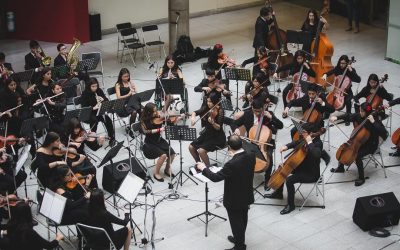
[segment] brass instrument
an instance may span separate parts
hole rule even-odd
[[[41,46],[39,44],[39,50],[38,52],[41,56],[41,63],[42,65],[47,67],[51,65],[52,59],[50,56],[46,56]]]
[[[9,77],[13,74],[14,74],[14,72],[9,70],[3,65],[1,66],[0,64],[0,68],[1,72],[0,72],[2,76],[4,75],[8,75],[6,76]]]
[[[78,57],[75,54],[76,51],[81,44],[81,43],[78,39],[74,38],[74,42],[69,51],[67,57],[67,64],[70,69],[70,73],[72,74],[76,67],[79,61]]]

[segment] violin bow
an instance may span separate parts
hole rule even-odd
[[[193,127],[196,123],[197,124],[198,121],[202,119],[209,113],[219,104],[222,102],[222,97],[221,100],[211,108],[209,108],[211,109],[207,111],[204,115],[199,118],[194,122]]]

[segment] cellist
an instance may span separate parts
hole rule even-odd
[[[400,97],[395,99],[394,99],[390,101],[386,104],[383,105],[385,109],[386,108],[387,108],[400,104]],[[389,153],[389,156],[398,157],[400,156],[400,149],[398,145],[396,145],[396,151],[394,152]],[[396,135],[395,136],[397,130],[392,134],[392,139],[394,135],[395,137]],[[393,142],[393,139],[392,140]]]
[[[281,148],[280,151],[281,153],[297,146],[302,140],[306,140],[307,154],[305,158],[286,180],[286,185],[288,194],[287,199],[287,204],[284,208],[280,213],[282,215],[292,212],[295,208],[294,200],[295,190],[294,183],[312,183],[317,181],[320,176],[320,162],[323,144],[319,136],[312,138],[310,134],[319,131],[318,124],[309,123],[305,123],[301,125],[303,130],[302,139],[289,143]],[[272,193],[264,196],[265,198],[276,199],[283,199],[283,185]]]
[[[358,171],[358,178],[355,182],[355,186],[362,186],[365,182],[363,159],[366,155],[372,154],[376,151],[379,145],[379,137],[384,140],[388,137],[388,133],[381,121],[375,117],[371,115],[372,107],[365,102],[360,106],[360,113],[347,114],[347,113],[340,116],[331,116],[330,119],[332,123],[339,119],[343,119],[349,122],[354,122],[358,124],[362,124],[363,120],[368,119],[364,126],[368,130],[370,135],[367,141],[363,144],[361,146],[359,150],[355,161]],[[332,168],[330,172],[339,173],[344,173],[344,164],[339,163],[337,168]]]

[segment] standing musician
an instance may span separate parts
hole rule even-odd
[[[271,8],[264,6],[260,9],[260,14],[257,19],[255,25],[255,35],[253,41],[253,47],[255,51],[254,55],[256,56],[259,47],[267,47],[267,39],[269,31],[269,27],[273,22],[273,13],[274,15],[272,8]]]
[[[322,22],[322,26],[321,29],[325,30],[328,28],[328,24],[327,20],[323,17],[318,15],[318,12],[314,9],[310,9],[308,12],[307,17],[302,26],[301,29],[304,32],[308,32],[310,35],[310,40],[306,41],[303,45],[303,50],[308,52],[311,53],[311,40],[315,38],[317,33],[318,33],[318,26],[319,22]]]
[[[135,84],[130,78],[130,71],[126,68],[122,68],[119,73],[117,82],[115,85],[115,90],[117,99],[122,99],[127,98],[123,109],[117,111],[118,116],[123,117],[130,116],[129,125],[133,124],[136,120],[137,114],[141,112],[141,105],[140,100],[136,99],[133,105],[128,105],[130,101],[130,97],[137,93],[137,89]],[[131,132],[128,134],[132,134]],[[129,128],[130,130],[130,125]]]
[[[242,134],[239,127],[244,126],[248,136],[250,131],[253,126],[257,126],[259,123],[262,115],[264,116],[263,121],[263,125],[267,126],[271,130],[272,134],[276,134],[278,130],[283,128],[283,123],[275,116],[273,112],[267,110],[263,111],[265,104],[263,101],[256,99],[251,104],[252,109],[244,111],[244,115],[234,122],[236,128],[234,133],[238,135]],[[273,150],[275,146],[275,141],[272,140],[268,143],[274,145],[274,146],[269,146],[267,150],[270,160],[270,164],[266,167],[265,178],[265,183],[264,188],[266,189],[271,174],[273,162],[272,156]]]
[[[174,150],[170,146],[166,140],[161,137],[161,133],[165,130],[161,116],[157,109],[156,105],[150,102],[145,105],[141,117],[141,124],[142,130],[145,135],[145,138],[143,148],[143,152],[146,158],[153,159],[158,158],[154,169],[153,176],[157,181],[162,182],[164,181],[160,173],[160,170],[165,161],[166,165],[164,172],[168,177],[172,177],[176,176],[171,172],[171,165],[176,155]],[[161,122],[157,121],[161,119]]]
[[[47,98],[47,100],[45,104],[49,113],[51,120],[49,126],[49,131],[52,131],[57,133],[62,137],[60,138],[65,138],[65,134],[64,123],[65,113],[67,105],[66,99],[64,94],[61,94],[63,90],[60,82],[55,82],[57,83],[51,84],[51,95],[56,97],[51,98]],[[59,96],[54,96],[57,95]]]
[[[85,89],[82,94],[81,98],[82,102],[82,107],[93,107],[89,123],[92,131],[97,132],[97,126],[99,122],[103,122],[106,128],[110,142],[109,140],[110,145],[113,145],[115,141],[115,133],[112,121],[108,115],[106,114],[99,116],[97,116],[98,109],[103,101],[108,101],[108,99],[105,95],[103,91],[99,86],[98,80],[96,78],[92,77],[86,85]]]
[[[30,52],[26,55],[25,56],[25,67],[24,65],[25,70],[34,70],[34,71],[31,78],[31,82],[36,82],[39,77],[38,71],[39,73],[43,68],[42,62],[42,58],[45,56],[43,52],[40,52],[40,46],[38,42],[34,40],[31,40],[29,44],[30,50]]]
[[[4,86],[4,81],[9,78],[13,71],[13,69],[11,63],[6,63],[5,60],[5,54],[2,52],[0,52],[0,91]]]
[[[204,121],[204,130],[200,132],[200,136],[189,145],[189,150],[192,156],[197,163],[201,161],[208,167],[210,167],[210,163],[209,158],[207,153],[215,151],[219,148],[223,148],[226,143],[226,139],[225,134],[223,129],[224,111],[220,105],[220,99],[216,93],[212,92],[207,99],[207,107],[202,106],[199,110],[193,111],[191,118],[192,127],[196,122],[196,116],[200,116]]]
[[[337,65],[331,70],[325,73],[322,77],[323,80],[326,80],[328,76],[334,74],[336,78],[337,77],[342,75],[346,69],[347,68],[346,76],[353,82],[360,83],[361,79],[354,68],[349,64],[350,61],[348,56],[346,55],[342,55],[339,59]],[[351,101],[353,98],[353,92],[351,86],[352,88],[351,82],[350,84],[346,90],[345,89],[346,94],[344,98],[344,100],[346,108],[346,113],[351,113]],[[350,125],[350,122],[346,122],[345,125],[348,126]]]
[[[68,54],[67,47],[65,46],[66,45],[61,43],[57,45],[57,50],[59,54],[55,57],[54,62],[54,67],[62,66],[67,64],[67,56]]]
[[[363,157],[374,153],[377,149],[379,145],[379,136],[384,140],[388,137],[388,133],[381,121],[377,118],[372,115],[371,116],[372,108],[368,103],[362,103],[360,107],[360,113],[346,114],[339,116],[331,116],[330,119],[332,123],[339,119],[344,119],[349,122],[354,122],[357,124],[362,124],[363,120],[368,119],[363,127],[369,131],[370,135],[367,141],[362,145],[358,151],[357,157],[355,161],[358,171],[359,178],[355,182],[355,186],[362,186],[365,182],[364,172]],[[339,162],[337,169],[332,167],[331,172],[338,173],[343,173],[345,169],[344,170],[344,165]]]
[[[218,172],[214,173],[202,163],[198,162],[196,168],[203,172],[201,173],[215,183],[225,179],[224,190],[223,203],[227,211],[233,236],[228,236],[228,240],[236,246],[230,249],[246,250],[245,239],[245,235],[248,219],[248,214],[249,206],[254,203],[253,186],[253,182],[255,162],[255,157],[254,153],[249,153],[243,150],[241,138],[235,134],[228,137],[228,146],[230,153],[233,157],[232,159],[225,163],[224,167]]]
[[[387,92],[387,91],[381,83],[377,75],[375,74],[370,74],[369,78],[368,79],[367,84],[358,94],[354,96],[354,102],[355,100],[354,106],[355,112],[359,112],[359,99],[361,98],[365,98],[368,103],[370,96],[371,95],[375,95],[374,99],[375,98],[379,98],[383,100],[392,101],[393,99],[393,94]],[[379,117],[382,121],[384,117],[384,112],[379,112]],[[380,106],[384,103],[379,103]],[[375,100],[370,100],[373,101]]]
[[[299,73],[303,65],[303,75],[299,76],[301,80],[302,79],[306,77],[315,77],[315,73],[308,62],[306,60],[306,56],[304,52],[300,50],[296,51],[294,56],[295,60],[294,62],[282,66],[277,69],[273,76],[274,80],[278,78],[278,73],[289,70],[289,75],[292,76],[296,74],[297,73]],[[283,91],[282,95],[284,106],[286,109],[288,103],[287,102],[286,98],[290,90],[294,87],[294,83],[290,82],[285,88]],[[301,86],[303,90],[305,86]]]
[[[292,212],[295,208],[294,198],[295,194],[295,183],[313,183],[317,181],[320,176],[320,162],[323,145],[322,141],[321,141],[318,133],[317,136],[312,135],[318,131],[319,131],[318,125],[314,123],[305,123],[301,125],[303,130],[302,137],[301,139],[287,144],[280,149],[281,153],[297,146],[302,140],[306,141],[305,147],[307,147],[307,153],[304,160],[295,168],[291,175],[288,176],[286,180],[286,185],[288,194],[287,199],[287,204],[284,208],[280,213],[282,215]],[[277,190],[270,194],[265,195],[266,198],[275,199],[283,199],[283,185],[277,189]]]
[[[400,104],[400,98],[397,98],[390,101],[386,104],[382,105],[385,107],[383,108],[387,108]],[[397,151],[389,153],[390,156],[396,157],[400,156],[400,144],[397,144],[396,146],[395,144],[396,150]],[[392,142],[393,140],[393,136],[395,139],[395,141],[397,140],[398,136],[395,135],[397,134],[396,132],[399,128],[394,132],[393,131],[392,138]],[[394,142],[392,143],[397,143],[395,142]]]

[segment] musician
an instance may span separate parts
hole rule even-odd
[[[28,249],[32,250],[53,249],[59,246],[59,242],[63,239],[62,233],[57,233],[55,239],[50,242],[40,236],[33,228],[33,220],[31,208],[28,203],[22,202],[18,202],[12,210],[12,216],[7,226],[7,235],[9,239],[10,249],[17,250],[24,250]]]
[[[176,78],[183,79],[183,75],[181,70],[180,70],[179,66],[175,61],[172,55],[168,55],[165,59],[163,66],[160,68],[159,77],[162,79],[174,79]]]
[[[354,122],[360,125],[366,118],[367,120],[364,127],[369,131],[370,135],[367,141],[363,144],[361,146],[358,152],[357,157],[355,162],[358,170],[358,178],[355,182],[355,186],[362,186],[365,182],[364,172],[363,157],[373,153],[378,149],[380,137],[384,140],[388,137],[388,133],[381,121],[372,115],[372,107],[366,102],[361,104],[359,113],[347,114],[342,115],[338,116],[331,116],[330,119],[332,123],[339,119],[343,119],[349,122]],[[332,168],[330,172],[339,173],[344,173],[344,164],[339,163],[337,168]]]
[[[42,59],[44,56],[43,52],[40,51],[40,46],[38,42],[34,40],[31,40],[29,44],[30,50],[30,54],[29,52],[26,56],[25,54],[25,70],[35,69],[33,70],[36,72],[38,72],[43,69],[42,64]]]
[[[52,96],[56,96],[50,99],[48,97],[45,104],[49,113],[51,119],[50,122],[49,127],[49,131],[52,131],[57,133],[62,137],[60,138],[65,138],[65,132],[64,123],[65,113],[67,105],[66,99],[64,94],[61,94],[63,90],[60,82],[55,82],[57,83],[51,84],[51,96]]]
[[[386,104],[383,105],[385,109],[386,108],[387,108],[400,104],[400,98],[395,98],[397,99],[394,99],[390,101]],[[400,148],[396,146],[396,151],[394,152],[389,153],[390,156],[396,157],[400,156]]]
[[[331,70],[325,73],[322,77],[323,80],[326,80],[328,76],[334,74],[336,78],[337,77],[342,75],[346,69],[347,68],[346,76],[353,82],[360,83],[361,79],[354,68],[349,64],[350,60],[348,56],[346,55],[342,55],[339,59],[337,65]],[[346,108],[346,113],[351,113],[351,101],[353,98],[353,92],[351,86],[352,88],[351,82],[349,86],[346,90],[345,89],[346,95],[344,96],[344,100]],[[346,122],[345,125],[348,126],[350,125],[350,122]]]
[[[128,250],[130,245],[132,233],[132,229],[126,226],[129,222],[129,217],[126,215],[124,220],[120,219],[112,214],[106,209],[103,190],[99,189],[95,189],[91,194],[89,203],[88,208],[88,225],[103,228],[107,233],[116,247],[116,249],[120,249],[124,246],[124,250]],[[112,224],[124,226],[117,230],[114,230]],[[98,238],[98,241],[102,241],[104,239]]]
[[[267,102],[268,96],[269,96],[268,85],[270,84],[269,79],[270,78],[264,75],[266,74],[261,73],[257,73],[259,74],[255,75],[253,80],[250,84],[246,84],[245,94],[244,98],[245,102],[243,106],[243,108],[245,108],[253,101],[257,99],[258,100],[264,103]],[[248,89],[247,85],[249,85]]]
[[[196,162],[202,161],[207,167],[211,166],[207,152],[212,152],[216,150],[225,146],[226,142],[226,138],[223,129],[224,111],[220,105],[220,99],[217,94],[212,92],[207,99],[207,107],[201,107],[200,109],[193,112],[191,118],[192,125],[193,127],[196,121],[196,116],[201,116],[205,124],[204,131],[200,133],[200,136],[189,145],[189,150],[192,156]]]
[[[41,98],[45,98],[52,95],[50,83],[53,83],[52,76],[51,68],[47,67],[43,68],[41,72],[39,73],[39,77],[37,83],[36,83],[31,86],[25,91],[28,96],[32,96],[31,98],[35,101]]]
[[[171,165],[176,155],[174,150],[170,146],[166,140],[161,137],[161,133],[166,129],[162,124],[156,124],[153,120],[161,115],[157,111],[157,106],[153,103],[150,102],[145,105],[141,117],[141,124],[142,130],[145,135],[145,138],[143,148],[143,152],[146,158],[153,159],[158,158],[154,169],[153,176],[157,181],[162,182],[164,181],[160,173],[160,170],[165,161],[166,165],[164,172],[165,175],[169,177],[174,177],[175,176],[171,171]]]
[[[317,33],[318,33],[318,28],[319,22],[322,22],[320,32],[327,29],[328,28],[328,24],[327,20],[323,17],[318,15],[317,11],[314,9],[310,9],[308,12],[307,17],[302,26],[301,29],[304,32],[308,32],[310,35],[310,40],[306,41],[305,42],[302,49],[306,51],[311,53],[311,40],[315,38]]]
[[[289,70],[289,75],[292,76],[297,73],[299,73],[303,65],[303,73],[301,77],[300,75],[300,79],[303,79],[309,77],[314,77],[316,76],[315,71],[311,68],[310,64],[306,60],[306,56],[304,52],[300,50],[299,50],[297,51],[296,51],[294,56],[295,60],[294,62],[282,66],[277,69],[273,76],[274,79],[277,79],[279,73],[285,71]],[[288,93],[293,87],[293,82],[290,82],[285,88],[283,91],[282,95],[284,106],[284,108],[286,108],[288,103],[287,102],[286,98]],[[306,86],[301,85],[302,89],[307,89]]]
[[[57,45],[57,50],[59,54],[55,57],[54,62],[54,67],[62,66],[67,64],[67,56],[68,54],[67,47],[65,46],[66,45],[61,43]]]
[[[280,149],[281,153],[290,149],[295,148],[301,141],[305,140],[306,142],[305,147],[307,147],[307,153],[304,159],[292,173],[292,174],[287,177],[286,181],[287,193],[288,191],[287,202],[288,202],[284,209],[279,213],[282,215],[287,214],[291,212],[295,209],[294,197],[295,193],[295,188],[294,184],[299,183],[314,183],[319,179],[320,175],[320,162],[323,144],[319,136],[312,137],[312,133],[319,131],[317,124],[309,123],[303,123],[302,126],[302,139],[297,141],[293,141],[287,144]],[[264,197],[272,199],[283,199],[283,185],[271,194],[266,194]]]
[[[264,102],[256,99],[251,103],[251,110],[245,110],[244,115],[234,122],[236,128],[234,133],[240,135],[241,133],[239,127],[244,126],[248,136],[249,135],[250,129],[254,126],[258,125],[262,116],[263,116],[263,125],[267,126],[271,130],[272,134],[276,134],[278,130],[283,128],[283,123],[275,116],[273,112],[269,111],[263,111],[265,104]],[[273,162],[272,154],[275,147],[275,142],[276,141],[272,140],[267,143],[274,145],[272,146],[268,146],[267,151],[269,155],[270,161],[269,167],[267,166],[265,174],[265,184],[264,188],[267,189],[267,184],[269,180],[271,174]]]
[[[257,55],[257,51],[259,47],[267,47],[267,39],[269,31],[269,27],[273,22],[273,15],[275,14],[272,9],[272,8],[264,6],[260,9],[260,14],[256,21],[255,26],[255,35],[253,41],[253,48],[255,49],[255,53],[253,54]]]
[[[89,147],[91,150],[96,151],[100,148],[101,148],[104,143],[105,139],[105,136],[96,136],[98,135],[91,133],[93,132],[86,132],[83,128],[80,121],[76,118],[75,117],[68,121],[68,122],[66,131],[67,135],[70,139],[70,146],[75,148],[79,154],[87,155],[85,151],[85,145]],[[95,137],[90,137],[90,136],[94,136]]]
[[[374,94],[376,91],[376,98],[380,98],[388,101],[392,101],[393,99],[393,94],[389,93],[380,83],[380,81],[377,75],[375,74],[370,74],[369,78],[368,79],[367,84],[358,94],[354,96],[354,102],[355,100],[354,106],[355,112],[359,112],[359,99],[361,98],[365,98],[367,102],[369,100],[369,96]],[[384,117],[384,111],[379,113],[379,117],[382,121]],[[378,90],[378,86],[380,86],[379,88]]]
[[[86,85],[85,89],[82,94],[81,98],[82,102],[82,107],[93,107],[89,123],[92,131],[97,132],[97,126],[100,121],[105,125],[110,140],[109,142],[112,146],[115,142],[115,134],[112,121],[108,115],[106,114],[97,117],[97,113],[100,106],[101,102],[109,100],[105,95],[103,91],[99,86],[98,80],[96,78],[92,77]]]
[[[135,83],[130,80],[130,71],[126,68],[122,68],[119,73],[117,82],[115,85],[115,90],[117,99],[122,99],[127,98],[123,110],[117,110],[117,114],[121,117],[125,117],[130,116],[129,125],[131,125],[136,121],[137,114],[141,112],[141,105],[140,101],[136,98],[134,99],[134,103],[131,99],[132,96],[137,93],[137,89]],[[129,126],[129,133],[131,136],[130,127]]]
[[[222,80],[221,69],[223,69],[227,67],[232,67],[236,65],[236,62],[232,59],[229,58],[227,54],[223,53],[223,48],[222,44],[215,44],[208,58],[207,64],[207,68],[210,68],[216,71],[216,79],[221,80],[225,83],[225,80]]]
[[[2,52],[0,52],[0,91],[4,86],[4,81],[10,77],[11,73],[12,72],[14,71],[12,67],[11,63],[6,63],[5,60],[5,54]]]
[[[1,148],[0,151],[0,192],[3,196],[7,193],[11,194],[15,192],[18,187],[26,180],[27,176],[27,175],[23,169],[19,170],[19,172],[14,174],[15,170],[15,163],[14,158],[13,156],[6,153],[6,148]]]
[[[218,172],[214,173],[202,163],[198,162],[196,168],[203,172],[201,173],[215,183],[225,179],[224,190],[223,203],[227,211],[233,236],[228,236],[229,241],[235,244],[234,248],[230,249],[246,249],[245,240],[245,233],[247,225],[249,206],[254,203],[253,186],[253,182],[255,163],[255,157],[254,153],[249,153],[243,150],[241,138],[235,134],[228,137],[228,146],[230,154],[233,155],[232,159],[225,163],[224,167]]]

